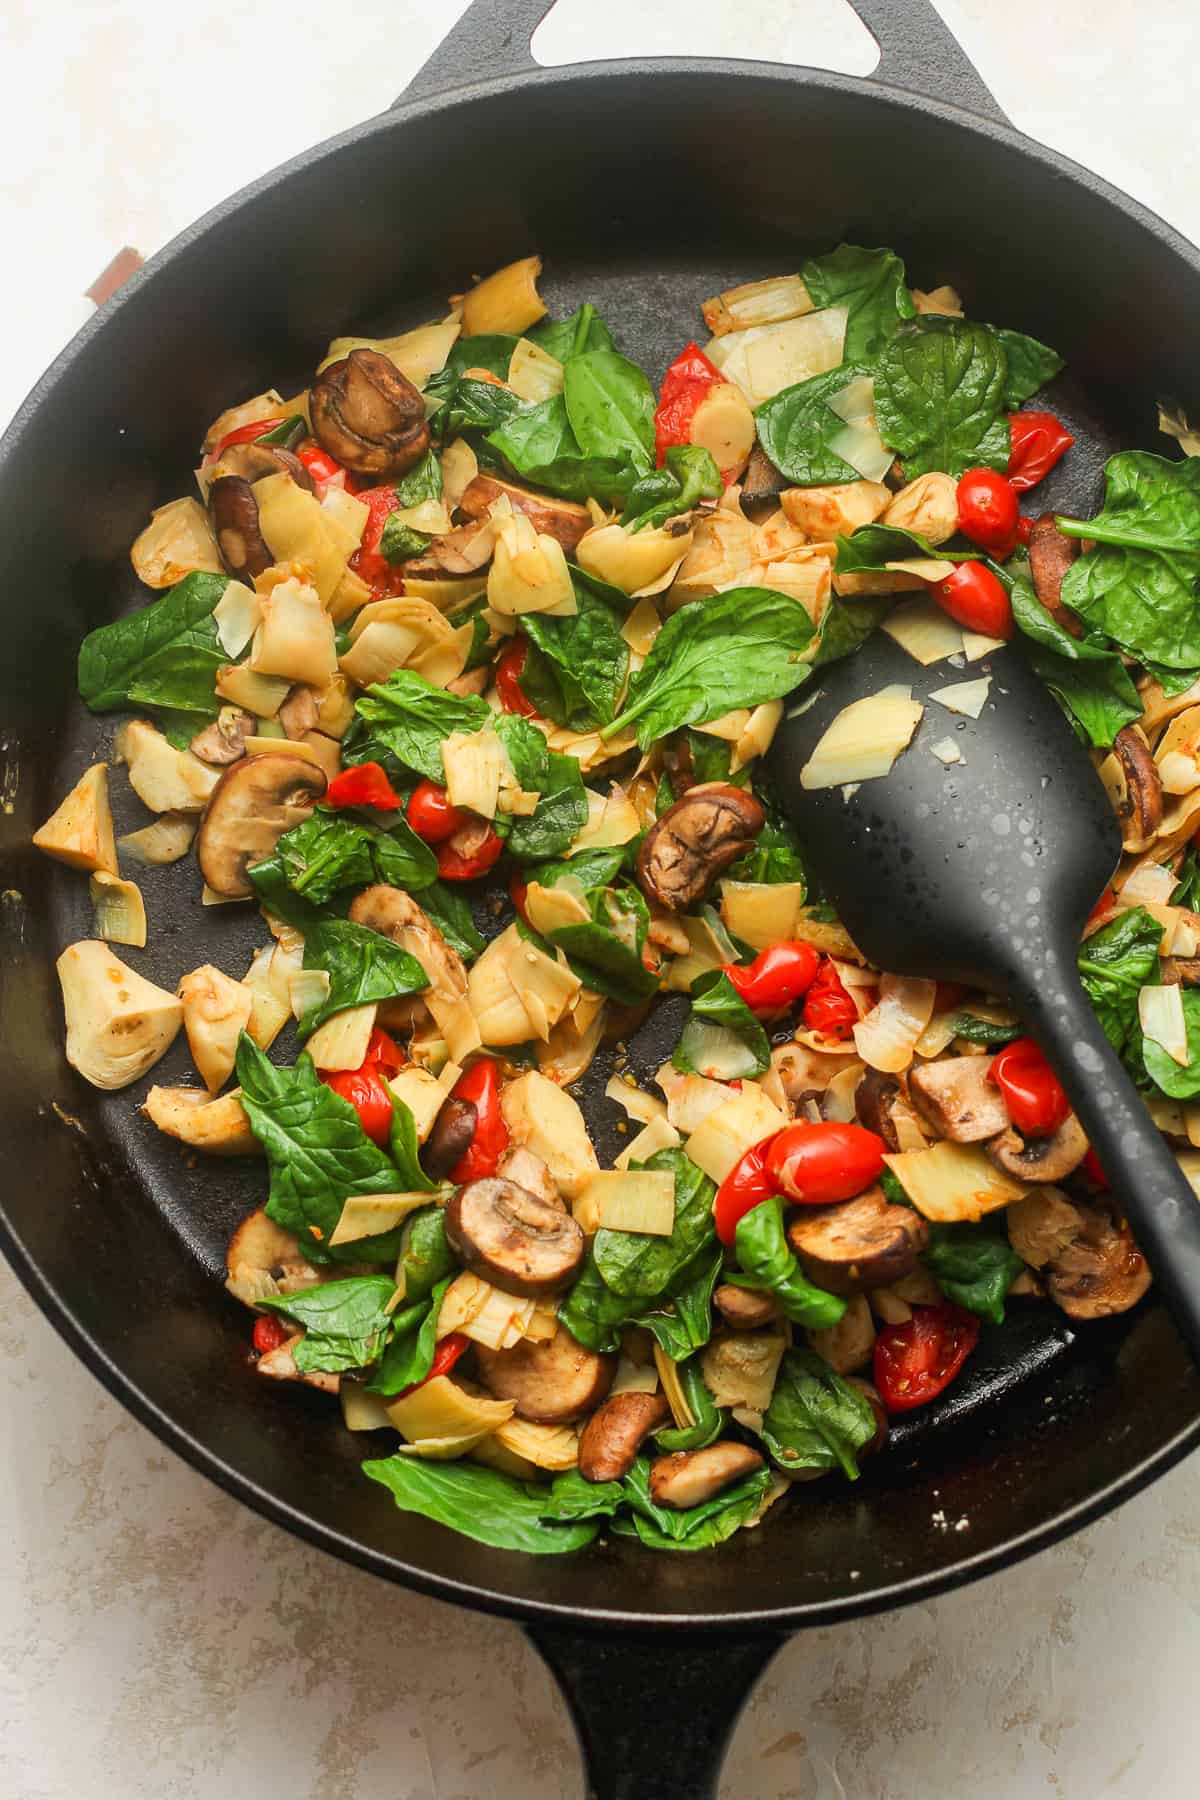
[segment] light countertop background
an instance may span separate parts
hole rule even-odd
[[[550,1678],[514,1626],[400,1592],[305,1548],[227,1499],[126,1416],[72,1357],[0,1264],[0,1797],[11,1800],[547,1800],[577,1800],[581,1787],[569,1725]],[[759,1800],[1136,1800],[1192,1800],[1200,1751],[1200,1467],[1194,1458],[1108,1520],[1010,1572],[922,1607],[793,1639],[758,1690],[737,1733],[721,1794]],[[389,105],[463,8],[459,0],[258,0],[254,6],[184,7],[179,0],[0,0],[0,58],[7,98],[0,112],[0,343],[0,424],[90,310],[82,293],[124,242],[150,254],[214,202],[293,153]],[[1200,240],[1200,136],[1194,124],[1200,12],[1190,0],[941,0],[941,9],[1017,126],[1100,171]],[[561,0],[535,42],[540,61],[687,51],[810,63],[862,75],[875,61],[871,41],[840,0]]]

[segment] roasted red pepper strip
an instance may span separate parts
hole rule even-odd
[[[407,1396],[437,1377],[448,1374],[469,1345],[469,1340],[460,1332],[450,1332],[438,1342],[435,1349],[429,1373],[426,1377],[401,1389],[391,1399],[396,1400]]]
[[[499,659],[495,672],[495,685],[502,709],[508,713],[526,717],[536,717],[537,710],[520,686],[519,679],[527,659],[528,645],[525,636],[517,636]]]
[[[1051,1136],[1064,1121],[1070,1112],[1070,1103],[1057,1078],[1038,1045],[1032,1038],[1018,1038],[998,1052],[989,1076],[1002,1093],[1014,1124],[1023,1136],[1038,1138]]]
[[[767,1172],[766,1159],[771,1140],[767,1139],[746,1151],[720,1185],[713,1203],[714,1225],[720,1241],[726,1245],[733,1246],[737,1224],[743,1215],[764,1200],[770,1198],[780,1190]]]
[[[333,779],[326,791],[325,802],[334,807],[367,807],[385,811],[395,811],[403,808],[404,800],[394,789],[384,769],[377,762],[366,762],[345,769]]]
[[[954,1380],[979,1339],[980,1321],[976,1315],[946,1302],[940,1306],[914,1307],[912,1318],[905,1323],[882,1326],[874,1346],[873,1380],[888,1413],[908,1410],[930,1403]]]
[[[820,960],[819,953],[806,942],[790,940],[777,943],[760,952],[748,966],[728,964],[722,966],[723,972],[752,1012],[765,1015],[785,1010],[809,989],[818,971]]]
[[[1075,441],[1073,436],[1054,414],[1042,411],[1028,411],[1010,414],[1011,449],[1007,470],[1007,477],[1012,486],[1019,491],[1027,490],[1041,481],[1058,462]]]
[[[499,1160],[509,1145],[509,1133],[500,1108],[500,1068],[495,1059],[484,1057],[471,1066],[453,1087],[452,1096],[472,1103],[476,1110],[475,1132],[471,1145],[451,1171],[448,1180],[459,1185],[493,1175]]]
[[[253,1348],[261,1357],[281,1347],[295,1332],[296,1328],[275,1315],[261,1315],[255,1322],[252,1335]]]
[[[701,401],[712,387],[726,379],[694,342],[688,344],[666,371],[654,420],[658,464],[663,465],[668,448],[689,444],[692,420]]]
[[[224,450],[235,444],[254,441],[271,431],[283,423],[283,416],[258,420],[237,428],[225,435],[207,455],[204,460],[209,463],[217,460]]]
[[[455,807],[449,802],[446,789],[430,780],[422,778],[410,797],[407,811],[408,823],[417,836],[429,844],[441,844],[470,822],[470,815],[462,809]]]
[[[529,923],[525,909],[525,902],[528,889],[528,885],[519,872],[514,871],[510,879],[509,888],[510,897],[515,910],[525,923]]]
[[[883,1169],[884,1143],[876,1134],[857,1124],[848,1122],[796,1120],[773,1137],[766,1152],[766,1169],[775,1190],[797,1203],[812,1205],[836,1204],[854,1197],[876,1182]]]
[[[370,585],[375,598],[396,597],[404,592],[403,566],[390,564],[379,549],[387,518],[400,504],[394,483],[363,490],[358,496],[368,506],[368,516],[359,546],[350,558],[348,567]],[[314,479],[325,480],[329,478],[319,476],[313,469]],[[339,468],[330,457],[329,462],[335,470]],[[297,453],[305,460],[305,451]]]
[[[854,1001],[845,988],[831,959],[825,957],[807,992],[802,1013],[804,1024],[811,1030],[833,1039],[847,1039],[858,1019],[858,1012]]]
[[[454,837],[438,846],[437,861],[439,877],[445,880],[458,881],[470,880],[487,873],[497,862],[504,848],[503,841],[495,830],[489,826],[483,836],[476,838],[476,820],[471,816],[466,830],[470,833],[471,847],[465,851],[455,844]]]
[[[1115,888],[1110,886],[1105,888],[1089,915],[1084,929],[1097,928],[1106,923],[1114,916],[1119,904],[1119,898]]]

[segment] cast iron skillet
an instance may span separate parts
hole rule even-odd
[[[320,1397],[261,1382],[246,1365],[246,1319],[215,1280],[231,1222],[262,1195],[261,1164],[189,1166],[176,1147],[135,1118],[141,1088],[103,1099],[65,1067],[54,955],[92,927],[83,881],[28,851],[29,836],[92,754],[107,754],[113,723],[86,719],[74,693],[74,651],[83,631],[134,600],[127,547],[152,506],[187,490],[199,433],[220,408],[269,384],[301,386],[333,333],[394,329],[430,316],[472,275],[539,248],[554,312],[592,298],[654,378],[697,327],[701,297],[840,241],[896,245],[917,284],[953,281],[973,315],[1029,330],[1066,354],[1070,373],[1052,397],[1081,440],[1044,504],[1095,505],[1102,457],[1120,444],[1156,445],[1154,400],[1166,394],[1199,412],[1200,255],[1143,208],[1012,130],[925,0],[854,0],[884,47],[881,83],[761,65],[676,61],[540,71],[526,49],[548,0],[478,0],[401,105],[264,178],[175,241],[79,335],[26,402],[0,448],[0,715],[7,768],[0,822],[0,1019],[6,1056],[0,1092],[0,1243],[46,1314],[110,1390],[179,1453],[254,1508],[322,1547],[407,1586],[521,1618],[563,1682],[587,1746],[594,1792],[651,1797],[711,1794],[727,1727],[783,1632],[923,1598],[1038,1550],[1144,1486],[1200,1440],[1200,1385],[1157,1306],[1073,1336],[1060,1313],[1015,1305],[940,1409],[906,1423],[856,1488],[818,1483],[716,1554],[651,1556],[620,1541],[573,1558],[527,1559],[486,1549],[395,1510],[383,1490],[356,1474],[364,1448]],[[146,880],[151,945],[131,960],[166,985],[210,957],[230,969],[261,933],[249,920],[202,914],[178,869]],[[617,1146],[599,1069],[584,1095],[603,1149]],[[674,1039],[669,1017],[634,1045],[636,1064],[648,1070]],[[179,1050],[154,1078],[179,1080],[187,1065]]]

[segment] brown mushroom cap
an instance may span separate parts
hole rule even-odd
[[[722,1283],[713,1293],[713,1303],[727,1323],[737,1330],[753,1330],[772,1322],[780,1315],[773,1295],[768,1292],[746,1289],[731,1283]]]
[[[578,1460],[579,1474],[590,1483],[622,1479],[632,1467],[642,1443],[669,1415],[669,1407],[664,1394],[628,1391],[609,1398],[589,1419],[580,1437]]]
[[[495,1397],[514,1400],[517,1414],[535,1423],[568,1424],[593,1410],[606,1397],[616,1370],[617,1357],[587,1350],[560,1324],[554,1338],[544,1344],[523,1340],[512,1349],[496,1351],[476,1345],[477,1362],[484,1383]]]
[[[481,473],[468,484],[459,501],[459,510],[472,520],[486,520],[490,506],[503,496],[507,496],[513,508],[529,517],[538,533],[554,538],[568,555],[573,553],[580,539],[591,528],[592,520],[586,507],[578,503],[534,492],[489,474]]]
[[[960,1056],[929,1063],[912,1070],[909,1075],[909,1092],[913,1105],[941,1136],[963,1143],[980,1142],[1005,1130],[1009,1122],[1008,1110],[1000,1090],[990,1077],[995,1061],[995,1056]]]
[[[759,507],[769,503],[778,504],[777,496],[790,485],[787,479],[773,464],[760,444],[756,444],[752,450],[742,479],[740,500],[743,510]]]
[[[893,1077],[868,1066],[855,1091],[855,1111],[859,1123],[882,1139],[890,1151],[899,1151],[900,1145],[891,1109],[900,1092],[899,1082]]]
[[[248,898],[254,891],[245,871],[271,854],[280,835],[306,818],[327,788],[325,772],[311,762],[286,752],[245,758],[225,771],[210,796],[196,840],[198,862],[205,881],[213,891],[231,898]]]
[[[998,1168],[1019,1180],[1030,1182],[1058,1182],[1077,1168],[1087,1154],[1088,1140],[1073,1112],[1051,1137],[1026,1139],[1014,1128],[1008,1128],[987,1145],[987,1155]]]
[[[537,1296],[561,1290],[574,1278],[584,1257],[585,1241],[581,1226],[560,1206],[551,1205],[511,1181],[493,1176],[465,1184],[447,1205],[444,1216],[448,1241],[468,1269],[513,1295]]]
[[[367,348],[356,348],[345,358],[326,366],[315,378],[310,393],[310,412],[314,436],[342,465],[359,474],[389,477],[403,474],[422,458],[431,443],[422,394],[385,355]]]
[[[754,838],[766,822],[762,805],[746,791],[728,784],[713,783],[695,787],[668,808],[649,831],[640,848],[637,863],[637,881],[648,898],[667,909],[681,910],[700,900],[718,874],[752,848]]]
[[[1135,1305],[1149,1289],[1151,1275],[1126,1223],[1093,1206],[1076,1203],[1080,1224],[1079,1231],[1046,1268],[1046,1285],[1051,1298],[1071,1317],[1087,1321],[1123,1312]]]
[[[295,454],[282,446],[250,442],[229,446],[217,460],[221,476],[238,477],[251,483],[273,474],[284,472],[299,486],[310,493],[315,493],[315,484],[309,471]]]
[[[877,1184],[853,1199],[836,1205],[794,1208],[788,1226],[788,1239],[810,1281],[841,1296],[892,1284],[911,1272],[928,1240],[928,1225],[914,1210],[889,1202]]]
[[[1118,732],[1113,742],[1113,753],[1119,761],[1124,783],[1124,794],[1118,810],[1122,825],[1122,840],[1127,849],[1142,849],[1161,825],[1163,813],[1163,791],[1161,777],[1145,736],[1138,725],[1128,725]]]
[[[216,766],[227,766],[241,759],[245,755],[244,744],[245,737],[254,732],[256,721],[255,716],[242,709],[230,707],[222,709],[218,717],[192,738],[189,747],[192,753],[203,761]]]
[[[208,501],[212,525],[222,559],[230,573],[236,577],[252,578],[272,566],[275,559],[261,532],[258,506],[250,482],[241,477],[221,476],[211,484]]]
[[[1072,635],[1080,636],[1082,627],[1078,620],[1061,605],[1060,595],[1064,579],[1071,565],[1080,553],[1081,541],[1059,531],[1054,513],[1045,513],[1033,522],[1027,547],[1032,581],[1038,598],[1059,620]]]
[[[650,1497],[655,1504],[685,1511],[710,1499],[734,1482],[764,1467],[764,1458],[750,1446],[738,1442],[722,1441],[700,1450],[680,1452],[658,1458],[652,1463],[649,1478]]]
[[[476,1106],[471,1101],[450,1097],[442,1105],[420,1154],[421,1167],[432,1180],[445,1180],[466,1152],[474,1138],[478,1115]]]

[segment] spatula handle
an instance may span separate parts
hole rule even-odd
[[[1013,997],[1051,1061],[1154,1274],[1156,1284],[1196,1362],[1200,1367],[1200,1202],[1113,1049],[1083,988],[1074,980],[1038,985],[1017,983]]]

